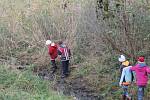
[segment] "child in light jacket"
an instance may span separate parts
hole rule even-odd
[[[133,75],[131,70],[129,69],[133,66],[129,66],[129,61],[127,61],[124,55],[121,55],[118,60],[121,62],[120,70],[121,72],[121,76],[119,84],[123,89],[123,91],[122,100],[127,100],[125,99],[130,100],[131,100],[131,98],[128,92],[128,87],[131,83],[133,79]]]

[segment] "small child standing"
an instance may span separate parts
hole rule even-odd
[[[130,70],[135,72],[136,76],[136,83],[138,87],[138,100],[143,100],[144,94],[144,88],[146,87],[148,80],[148,74],[150,74],[150,69],[145,63],[145,58],[142,56],[138,57],[137,61],[138,59],[138,64],[137,64],[134,66],[130,68]]]
[[[123,91],[122,100],[127,100],[125,99],[130,100],[131,100],[131,98],[128,91],[129,86],[131,83],[133,79],[132,71],[129,69],[133,66],[129,66],[129,61],[127,61],[124,55],[121,55],[118,60],[121,62],[120,70],[121,72],[121,76],[119,84],[123,89]]]

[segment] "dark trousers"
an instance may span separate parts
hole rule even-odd
[[[57,68],[55,60],[51,60],[51,66],[52,64],[51,70],[53,74],[55,72]]]
[[[123,95],[128,96],[129,96],[128,90],[128,86],[122,86],[123,90]]]
[[[138,100],[143,100],[144,94],[144,90],[145,86],[138,86]]]
[[[69,72],[69,60],[65,61],[62,61],[62,75],[68,76]]]

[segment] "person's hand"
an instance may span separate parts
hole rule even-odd
[[[61,59],[61,55],[58,55],[57,60],[60,61]]]
[[[122,83],[120,81],[119,86],[122,86]]]
[[[133,84],[136,85],[136,81],[133,81]]]
[[[59,58],[61,58],[61,55],[58,55]]]
[[[57,60],[60,61],[60,57],[58,57]]]

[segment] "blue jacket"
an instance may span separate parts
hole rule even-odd
[[[132,82],[132,77],[133,79],[132,74],[132,73],[130,69],[132,66],[127,66],[129,67],[124,67],[122,72],[119,84],[121,85],[123,82]]]

